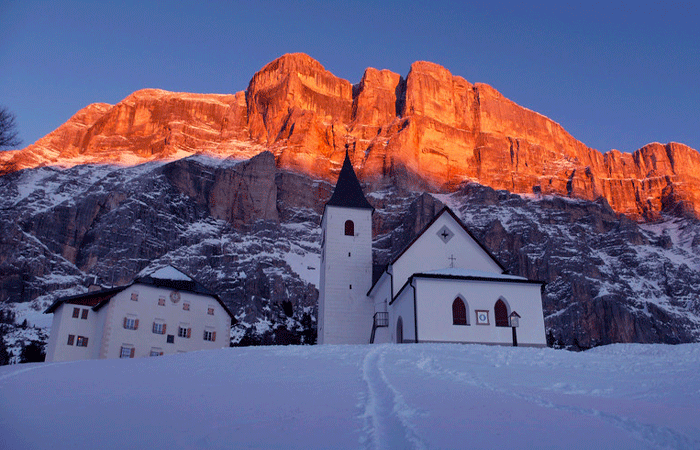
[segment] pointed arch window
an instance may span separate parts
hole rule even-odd
[[[396,342],[400,344],[401,343],[403,343],[403,321],[401,316],[399,316],[397,321],[396,328]]]
[[[345,223],[345,235],[348,236],[354,236],[354,222],[351,220],[347,220]]]
[[[508,311],[507,307],[505,303],[501,298],[496,303],[494,308],[495,322],[496,327],[509,327],[508,315]]]
[[[461,298],[457,297],[453,302],[452,307],[453,325],[468,325],[467,320],[467,315],[466,306],[464,302]]]

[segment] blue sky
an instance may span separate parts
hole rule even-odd
[[[169,2],[125,1],[121,2],[0,0],[0,103],[13,111],[25,146],[55,129],[83,107],[94,102],[115,103],[142,87],[201,93],[232,93],[245,90],[253,73],[286,52],[306,52],[336,75],[357,84],[366,67],[386,68],[406,76],[413,61],[428,59],[473,82],[488,83],[513,101],[553,119],[586,145],[601,150],[633,151],[649,142],[682,142],[700,150],[700,7],[690,2],[596,2],[586,5],[493,2],[403,1],[233,2]]]

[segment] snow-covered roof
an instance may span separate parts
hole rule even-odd
[[[44,313],[53,313],[62,303],[78,304],[91,307],[95,310],[98,310],[108,303],[115,294],[135,284],[143,284],[162,288],[193,292],[198,294],[211,296],[222,306],[232,319],[234,318],[233,314],[218,296],[192,278],[181,271],[171,266],[166,266],[153,271],[146,269],[137,275],[137,277],[130,283],[126,285],[67,297],[62,297],[55,300]]]
[[[444,268],[425,272],[426,274],[443,275],[454,277],[477,278],[503,279],[506,280],[527,280],[527,278],[519,276],[507,274],[499,274],[492,272],[483,271],[460,268]]]
[[[193,281],[193,279],[177,269],[171,266],[165,266],[147,275],[152,278],[157,279],[171,280],[188,281]]]

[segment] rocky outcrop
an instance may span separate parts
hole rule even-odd
[[[152,89],[137,91],[116,105],[97,104],[86,107],[55,131],[23,150],[0,153],[0,174],[43,165],[69,166],[87,163],[108,163],[130,164],[159,159],[175,160],[198,152],[244,160],[268,149],[274,156],[277,167],[329,181],[335,180],[344,156],[344,143],[352,141],[351,158],[360,179],[376,187],[391,185],[417,190],[451,191],[468,180],[517,193],[550,194],[592,200],[604,198],[615,211],[639,219],[656,219],[661,212],[700,216],[700,153],[682,144],[650,144],[630,154],[612,150],[604,154],[577,141],[557,123],[537,113],[517,105],[486,84],[471,83],[435,63],[414,62],[406,78],[387,70],[367,69],[356,86],[331,74],[318,62],[303,54],[287,54],[268,64],[253,76],[246,91],[230,95],[173,93]]]

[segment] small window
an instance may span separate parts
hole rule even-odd
[[[130,346],[122,346],[120,350],[120,358],[134,358],[135,351],[134,347]]]
[[[205,330],[204,333],[204,340],[207,341],[212,341],[212,342],[216,340],[216,332],[214,331]]]
[[[138,293],[136,292],[132,292],[131,295],[131,300],[134,301],[138,301]]]
[[[452,305],[453,325],[467,325],[467,315],[466,308],[465,304],[462,299],[458,297],[454,301]]]
[[[349,288],[351,290],[352,290],[352,286],[350,283]]]
[[[351,252],[348,252],[348,257],[351,257]]]
[[[214,307],[209,306],[207,310],[207,314],[210,315],[214,315]]]
[[[154,322],[153,324],[152,331],[154,334],[158,334],[163,335],[166,333],[166,324],[164,323],[158,322]]]
[[[348,236],[354,236],[354,222],[351,220],[347,220],[345,223],[345,235]]]
[[[79,336],[77,337],[76,346],[83,347],[87,347],[88,345],[88,338],[83,336]]]
[[[126,329],[133,330],[137,330],[139,321],[138,319],[131,317],[126,317],[124,318],[123,327]]]
[[[183,310],[188,311],[190,310],[190,303],[186,302],[184,302],[183,305]]]
[[[159,297],[158,301],[158,305],[160,306],[164,306],[166,305],[166,301],[165,297]]]
[[[80,314],[80,308],[73,308],[72,318],[79,318]]]
[[[190,338],[191,336],[191,328],[189,327],[179,326],[178,331],[178,337],[186,338]]]
[[[71,346],[75,344],[74,343],[75,335],[69,334],[68,336],[67,345]]]
[[[168,335],[166,339],[167,344],[168,343],[172,343],[170,344],[174,343],[174,337],[176,336],[172,335]]]
[[[87,320],[89,311],[88,309],[83,309],[82,312],[81,319]]]
[[[149,356],[153,357],[162,356],[163,354],[163,353],[162,349],[158,348],[151,348]]]

